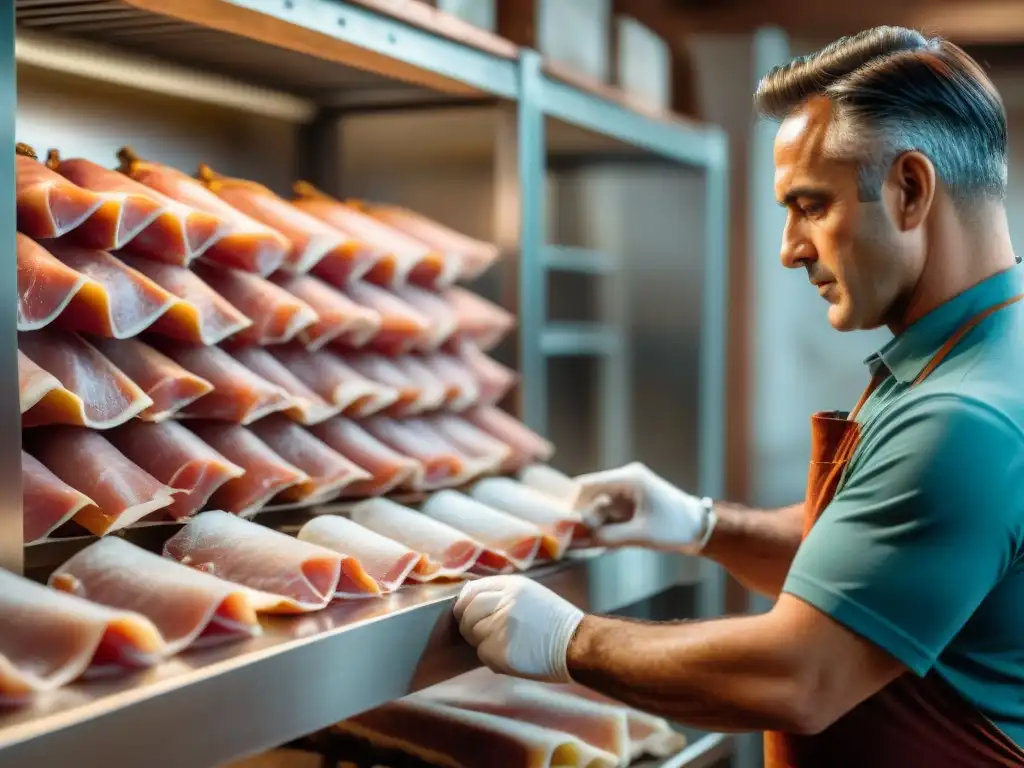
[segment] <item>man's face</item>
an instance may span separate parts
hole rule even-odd
[[[787,220],[780,256],[785,267],[806,269],[809,279],[829,305],[829,323],[839,331],[874,328],[887,323],[893,307],[913,281],[908,269],[912,260],[902,251],[903,243],[884,202],[863,202],[859,200],[856,163],[826,156],[826,139],[832,116],[831,103],[825,98],[813,100],[783,121],[774,143],[775,191],[778,201],[787,208]]]

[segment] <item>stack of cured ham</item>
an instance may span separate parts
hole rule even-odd
[[[551,457],[552,446],[497,406],[517,381],[515,373],[486,354],[515,326],[512,315],[455,283],[481,274],[498,256],[494,247],[401,208],[334,199],[300,182],[287,200],[254,181],[229,178],[204,165],[194,177],[123,150],[116,170],[82,159],[66,159],[51,151],[45,163],[20,144],[17,161],[19,375],[24,438],[23,470],[26,541],[47,537],[67,523],[100,536],[146,519],[186,520],[203,509],[219,509],[245,518],[272,504],[317,504],[334,499],[368,499],[394,492],[430,492],[464,486],[481,477],[508,474]],[[497,571],[563,552],[566,530],[545,529],[535,546],[492,537],[485,518],[472,533]],[[466,515],[481,499],[449,495],[427,503],[424,518],[446,525],[454,507]],[[419,566],[445,568],[444,557]]]

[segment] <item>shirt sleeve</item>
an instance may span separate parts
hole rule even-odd
[[[1024,439],[1015,424],[984,403],[955,394],[911,395],[889,408],[878,427],[867,427],[843,485],[799,549],[782,590],[798,597],[890,653],[916,674],[923,676],[1010,567],[1018,553],[1020,508],[1024,497]]]

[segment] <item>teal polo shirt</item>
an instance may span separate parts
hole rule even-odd
[[[863,435],[835,496],[798,551],[783,588],[889,652],[918,676],[934,671],[1020,745],[1024,745],[1024,300],[993,314],[965,336],[947,358],[921,385],[910,385],[949,336],[977,313],[1024,291],[1024,269],[1017,267],[985,280],[925,316],[867,360],[870,371],[886,375],[859,415]]]

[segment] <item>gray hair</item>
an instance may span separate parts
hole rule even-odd
[[[824,96],[834,104],[835,122],[828,138],[827,150],[858,162],[860,197],[866,200],[878,199],[884,178],[895,158],[908,151],[916,150],[928,157],[956,203],[966,205],[980,197],[1003,199],[1007,184],[1007,123],[1001,96],[978,64],[961,48],[941,38],[927,38],[915,31],[898,27],[877,27],[851,37],[841,38],[817,52],[772,69],[760,82],[755,95],[756,109],[767,117],[782,119],[814,96]]]

